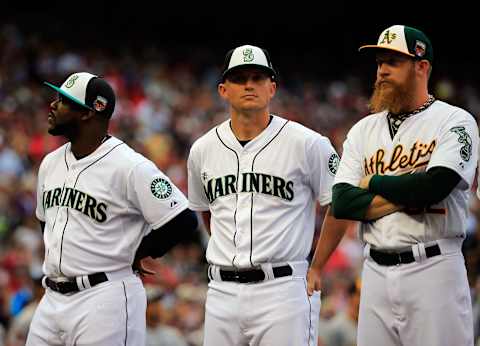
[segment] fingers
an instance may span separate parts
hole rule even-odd
[[[315,288],[315,280],[311,278],[308,278],[307,285],[307,293],[310,297],[312,295]]]
[[[152,275],[156,274],[156,272],[152,270],[146,268],[142,266],[143,267],[138,268],[137,271],[138,274],[143,277],[150,275]]]

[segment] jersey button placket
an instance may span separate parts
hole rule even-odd
[[[239,245],[242,240],[242,233],[243,229],[240,225],[242,217],[242,211],[244,207],[244,199],[241,193],[240,194],[242,183],[242,173],[246,171],[245,168],[246,167],[245,162],[245,150],[243,150],[238,153],[239,157],[239,168],[237,186],[237,191],[235,211],[235,223],[234,246],[235,246],[234,251],[234,259],[238,259],[239,255]]]

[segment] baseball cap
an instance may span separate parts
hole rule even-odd
[[[360,47],[358,51],[368,48],[385,49],[395,51],[409,56],[416,59],[425,59],[432,63],[433,63],[433,48],[431,42],[427,36],[421,31],[412,27],[401,25],[393,25],[382,32],[379,37],[376,45],[365,45]]]
[[[277,74],[273,67],[268,53],[265,49],[251,45],[242,45],[227,52],[225,59],[222,75],[222,81],[224,81],[227,74],[239,68],[251,66],[258,67],[265,70],[273,80],[277,79]]]
[[[87,72],[80,72],[70,75],[60,87],[58,87],[48,82],[44,82],[44,84],[53,89],[70,100],[90,110],[103,114],[108,117],[112,116],[115,106],[115,94],[111,86],[103,79],[97,76]]]

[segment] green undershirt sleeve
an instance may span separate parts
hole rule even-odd
[[[448,196],[461,180],[460,175],[451,169],[443,167],[435,167],[426,172],[415,173],[396,176],[374,175],[369,182],[369,191],[375,194],[379,195],[396,204],[411,208],[424,208],[439,202]]]
[[[345,183],[338,183],[333,186],[332,193],[332,208],[333,214],[336,218],[353,220],[364,221],[366,212],[372,201],[375,196],[375,194],[364,189]]]

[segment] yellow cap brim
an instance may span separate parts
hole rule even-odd
[[[374,45],[364,45],[359,48],[359,51],[364,50],[362,49],[369,48],[384,49],[394,51],[402,54],[407,55],[411,57],[415,57],[415,55],[408,52],[403,51],[395,48],[390,47],[392,46]]]

